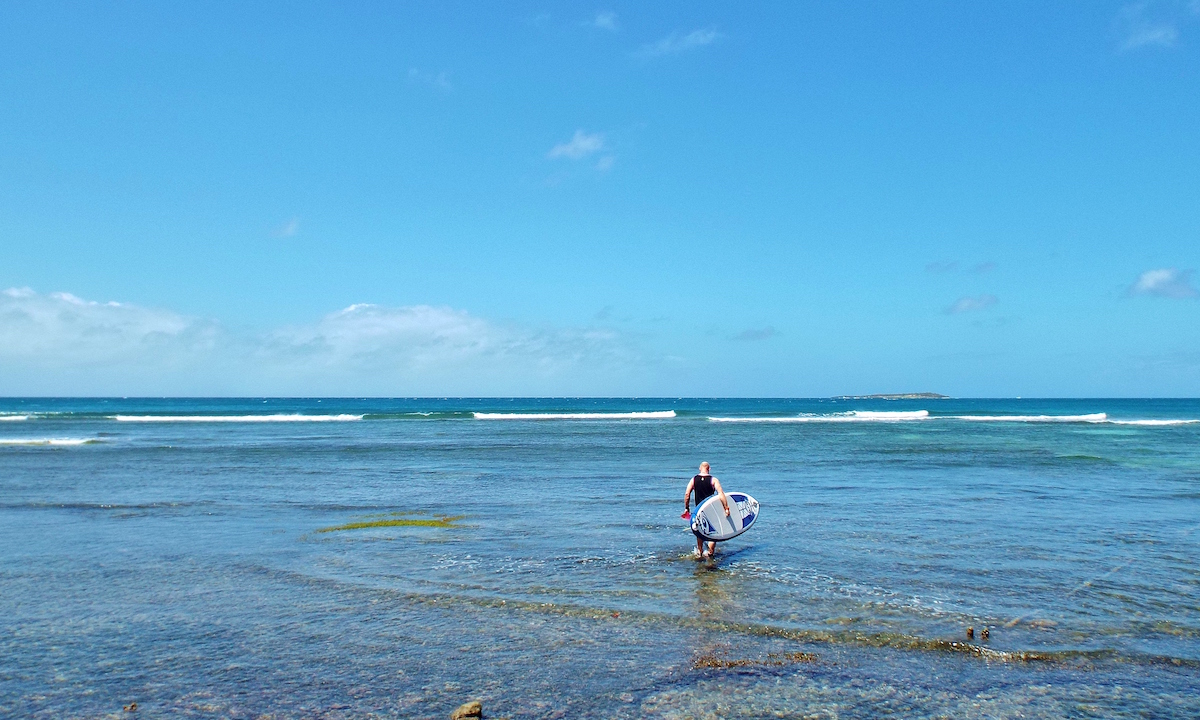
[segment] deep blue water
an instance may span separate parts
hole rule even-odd
[[[0,716],[99,718],[136,700],[139,717],[446,717],[458,703],[480,697],[489,717],[1199,717],[1200,690],[1200,400],[971,400],[421,399],[417,400],[5,399],[0,411]],[[704,459],[728,489],[749,492],[763,507],[752,531],[723,545],[715,563],[696,562],[681,511],[683,487]],[[475,414],[660,413],[650,417],[486,419]],[[410,525],[329,530],[346,524],[450,518],[444,526]],[[296,416],[342,416],[336,421],[294,421]]]

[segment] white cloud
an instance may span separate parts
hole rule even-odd
[[[278,362],[298,363],[308,370],[330,367],[376,371],[444,374],[469,367],[493,372],[522,367],[553,372],[591,358],[618,359],[625,352],[614,343],[619,339],[614,332],[599,330],[534,330],[491,323],[460,310],[428,306],[389,307],[370,304],[357,304],[328,315],[311,325],[278,330],[270,334],[259,352]]]
[[[275,229],[272,233],[273,237],[281,238],[292,237],[298,234],[300,227],[300,221],[298,217],[293,217]]]
[[[929,273],[938,274],[944,274],[958,271],[960,267],[960,263],[954,260],[944,261],[939,261],[931,262],[925,265],[925,271]],[[991,272],[997,268],[997,263],[990,261],[981,261],[970,266],[968,271],[974,274],[986,274]]]
[[[215,338],[214,325],[170,312],[114,302],[102,303],[83,300],[69,293],[39,294],[28,288],[6,290],[0,296],[0,363],[32,361],[53,368],[72,366],[92,366],[116,363],[135,363],[151,354],[161,360],[211,349]]]
[[[556,145],[546,154],[549,159],[566,158],[573,160],[578,160],[588,156],[604,148],[604,136],[600,133],[589,134],[581,129],[576,131],[574,135],[570,141]]]
[[[596,28],[612,31],[616,31],[619,27],[617,23],[617,16],[614,12],[608,11],[598,12],[590,24]]]
[[[1183,6],[1178,2],[1158,2],[1151,0],[1145,0],[1124,6],[1118,13],[1115,24],[1121,39],[1121,49],[1127,51],[1150,47],[1160,47],[1167,48],[1175,46],[1179,38],[1179,24],[1186,19]],[[1188,6],[1193,12],[1198,3],[1192,2]]]
[[[772,326],[768,326],[764,328],[747,329],[734,336],[734,340],[745,341],[759,341],[768,339],[777,335],[776,329]]]
[[[130,304],[86,301],[66,293],[40,294],[26,288],[0,292],[0,394],[261,394],[468,395],[589,394],[611,389],[610,383],[643,366],[638,352],[621,336],[610,330],[555,328],[539,329],[491,322],[457,309],[426,306],[390,307],[359,303],[306,324],[252,334],[234,334],[215,322]]]
[[[998,299],[993,295],[988,294],[984,294],[976,297],[965,296],[958,299],[951,305],[945,309],[945,314],[957,314],[975,311],[985,309],[997,303]]]
[[[423,71],[417,68],[410,68],[408,72],[408,77],[409,81],[427,85],[437,90],[444,92],[450,92],[453,87],[450,81],[450,74],[445,70],[435,73]]]
[[[596,164],[596,169],[602,172],[606,172],[612,169],[616,159],[610,155],[599,158]]]
[[[1144,271],[1127,290],[1128,295],[1149,295],[1177,299],[1194,298],[1200,296],[1200,292],[1191,283],[1193,270],[1180,270],[1173,267]]]
[[[1149,46],[1173,47],[1178,39],[1179,32],[1175,27],[1165,24],[1151,24],[1147,23],[1131,29],[1122,46],[1123,49],[1128,50]]]
[[[369,304],[356,304],[325,316],[314,324],[277,330],[268,335],[259,352],[273,361],[317,367],[346,364],[357,366],[392,365],[413,368],[493,352],[499,343],[492,328],[485,322],[464,312],[427,306],[390,308]]]
[[[642,46],[635,54],[644,57],[655,57],[678,53],[689,49],[708,45],[715,41],[721,35],[714,29],[698,29],[682,36],[677,33],[673,33],[655,42]]]

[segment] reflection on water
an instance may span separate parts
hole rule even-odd
[[[715,561],[698,561],[695,572],[694,595],[694,612],[700,619],[715,621],[720,620],[726,616],[736,614],[737,608],[732,606],[731,584],[736,582],[728,570],[721,569]]]

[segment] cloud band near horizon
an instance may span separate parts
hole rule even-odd
[[[616,331],[600,328],[537,329],[493,322],[453,308],[422,305],[394,307],[358,303],[308,323],[245,335],[233,332],[214,321],[126,303],[88,301],[67,293],[42,294],[24,287],[0,292],[0,393],[11,395],[299,394],[370,395],[582,393],[592,392],[646,364],[633,345]]]

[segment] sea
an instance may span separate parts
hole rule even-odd
[[[0,399],[0,716],[10,718],[447,718],[459,704],[479,699],[488,718],[1198,718],[1200,709],[1200,401],[1116,399],[242,399]],[[762,505],[750,531],[719,546],[715,561],[698,560],[683,510],[685,485],[705,460],[726,490],[749,493]]]

